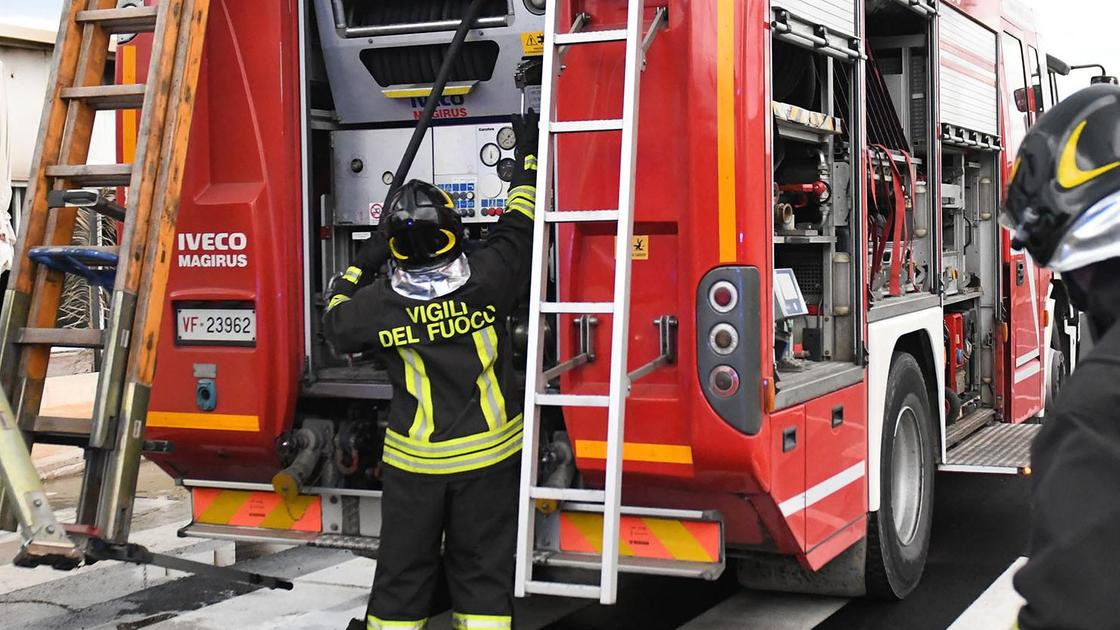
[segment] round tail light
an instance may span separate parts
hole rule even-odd
[[[730,354],[736,350],[739,342],[739,336],[735,328],[729,324],[725,323],[720,323],[713,327],[710,333],[709,342],[712,349],[715,353],[726,356]]]
[[[709,385],[713,393],[718,396],[724,398],[728,398],[734,395],[738,391],[740,384],[740,379],[738,374],[732,367],[723,365],[713,369],[709,377]]]
[[[709,291],[709,301],[712,308],[719,313],[727,313],[734,309],[738,303],[739,297],[737,289],[732,283],[725,281],[719,281],[714,284]]]

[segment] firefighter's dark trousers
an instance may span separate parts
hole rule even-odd
[[[367,630],[394,629],[422,629],[433,611],[442,561],[453,605],[453,628],[460,630],[511,628],[519,471],[517,457],[465,478],[407,473],[385,466],[383,485],[381,543],[367,620]]]

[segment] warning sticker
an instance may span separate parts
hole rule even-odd
[[[379,223],[381,218],[383,207],[383,203],[369,203],[369,211],[371,218],[372,222],[375,224]]]
[[[632,237],[632,260],[649,260],[649,235],[636,235]]]
[[[523,54],[527,56],[541,56],[544,52],[544,34],[542,30],[538,32],[524,32],[521,34],[523,50]]]

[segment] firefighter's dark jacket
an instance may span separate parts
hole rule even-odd
[[[1061,629],[1066,630],[1120,628],[1120,438],[1120,326],[1113,323],[1120,310],[1120,266],[1111,261],[1113,269],[1098,270],[1089,298],[1090,315],[1106,330],[1088,356],[1081,361],[1061,392],[1054,415],[1049,416],[1033,447],[1034,486],[1032,512],[1033,526],[1028,562],[1014,579],[1015,587],[1027,602],[1018,619],[1021,630]]]
[[[325,335],[339,353],[377,351],[386,359],[393,392],[383,462],[403,471],[427,474],[453,474],[479,470],[507,460],[521,450],[523,401],[515,384],[511,343],[504,323],[526,288],[530,272],[535,188],[524,185],[511,191],[506,211],[490,234],[484,247],[468,255],[470,277],[466,284],[446,296],[426,301],[398,295],[384,276],[356,292],[352,298],[334,301],[324,320]]]

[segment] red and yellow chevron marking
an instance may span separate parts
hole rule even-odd
[[[294,500],[286,501],[273,492],[229,490],[206,488],[192,488],[193,513],[195,522],[216,525],[224,525],[270,529],[321,532],[321,498],[316,496],[299,496]]]
[[[619,547],[621,556],[698,562],[718,562],[721,558],[721,528],[718,522],[692,521],[646,517],[624,516],[620,520],[620,542]],[[603,518],[601,514],[570,512],[560,514],[560,546],[562,551],[598,554],[602,552],[602,536]]]

